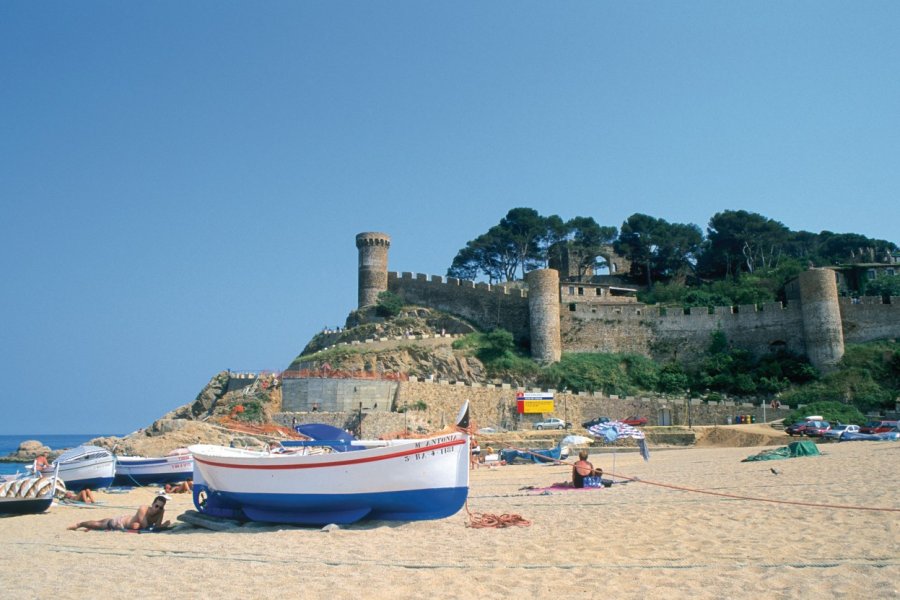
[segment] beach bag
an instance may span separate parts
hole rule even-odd
[[[601,487],[602,483],[601,482],[601,477],[597,476],[586,476],[583,480],[584,487],[588,487],[595,488]]]

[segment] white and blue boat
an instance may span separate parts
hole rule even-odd
[[[115,478],[112,485],[125,487],[159,485],[169,483],[177,483],[192,479],[193,475],[193,458],[187,449],[181,449],[172,452],[163,457],[117,456],[116,462]]]
[[[352,441],[347,451],[341,451],[323,442],[316,446],[304,446],[295,451],[257,451],[208,445],[189,446],[194,459],[194,504],[200,512],[207,515],[257,521],[307,525],[346,524],[365,519],[398,520],[402,521],[438,519],[453,515],[464,505],[468,492],[469,464],[468,406],[467,402],[460,411],[456,431],[423,439]]]
[[[86,488],[91,489],[99,489],[108,488],[112,483],[115,475],[116,463],[115,455],[101,447],[89,445],[82,445],[65,451],[49,467],[42,472],[46,475],[52,473],[58,466],[58,476],[65,484],[68,489],[76,492]]]

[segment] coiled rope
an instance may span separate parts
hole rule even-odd
[[[466,502],[465,508],[470,520],[465,526],[476,529],[485,528],[503,528],[515,526],[527,527],[531,526],[532,522],[517,514],[505,514],[497,515],[486,513],[474,513],[470,511]]]

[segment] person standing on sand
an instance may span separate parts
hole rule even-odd
[[[166,528],[170,525],[169,521],[162,522],[165,507],[168,496],[160,495],[155,498],[150,506],[141,506],[133,516],[125,515],[115,518],[87,521],[83,521],[66,528],[72,530],[84,529],[85,531],[94,530],[133,530],[148,529],[152,527]]]

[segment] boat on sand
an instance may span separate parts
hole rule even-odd
[[[116,461],[115,456],[107,450],[101,447],[90,445],[83,445],[67,450],[62,454],[47,468],[41,471],[45,475],[51,474],[58,466],[58,475],[65,483],[68,489],[76,492],[86,488],[93,489],[99,489],[108,488],[112,483],[115,475]]]
[[[176,483],[188,480],[193,477],[193,458],[187,449],[179,449],[161,457],[123,456],[119,454],[116,458],[115,478],[112,485],[121,486],[139,486],[158,485],[168,483]]]
[[[348,451],[339,451],[325,443],[315,446],[303,446],[294,451],[279,449],[259,451],[208,445],[195,445],[188,447],[194,458],[194,502],[200,514],[246,520],[307,525],[346,524],[365,519],[398,520],[402,521],[436,519],[453,515],[464,505],[468,493],[469,459],[468,406],[467,401],[458,414],[456,431],[421,439],[351,441]]]
[[[57,487],[57,477],[53,475],[46,476],[36,475],[30,475],[3,482],[0,486],[0,515],[11,515],[34,514],[45,512],[52,504]]]

